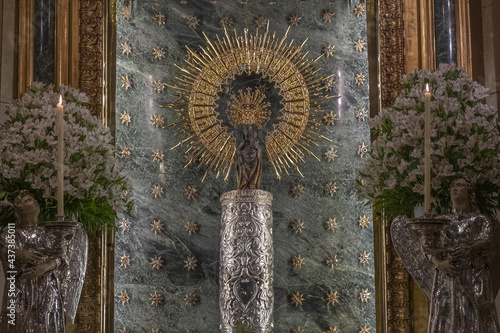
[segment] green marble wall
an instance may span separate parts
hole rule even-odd
[[[275,307],[275,332],[291,332],[299,326],[307,332],[323,332],[336,327],[339,332],[375,331],[373,240],[371,208],[356,199],[356,177],[364,161],[358,152],[359,145],[369,144],[369,126],[367,120],[358,120],[355,113],[361,108],[369,109],[367,81],[358,85],[355,78],[360,74],[367,75],[368,68],[366,48],[356,51],[357,40],[366,41],[366,15],[364,11],[354,15],[360,0],[308,0],[277,0],[275,4],[260,0],[248,0],[246,4],[233,0],[203,1],[186,0],[186,5],[174,0],[118,1],[117,11],[117,152],[125,166],[125,171],[134,188],[133,196],[137,205],[136,217],[128,219],[129,229],[120,228],[116,236],[115,301],[115,331],[148,332],[158,328],[162,332],[185,332],[189,330],[208,333],[217,333],[219,325],[219,290],[220,194],[236,187],[235,173],[226,183],[212,175],[201,184],[204,170],[193,167],[184,168],[185,160],[183,149],[169,150],[181,139],[172,128],[157,128],[151,123],[152,116],[161,115],[167,125],[175,121],[174,111],[160,106],[174,101],[172,88],[157,94],[153,88],[154,81],[175,83],[175,76],[181,76],[174,64],[181,64],[186,55],[184,44],[194,48],[203,44],[202,31],[212,38],[223,33],[220,22],[223,17],[232,16],[236,30],[241,31],[246,26],[253,31],[255,18],[270,18],[270,30],[282,36],[288,25],[288,20],[294,13],[301,17],[298,26],[290,29],[288,41],[294,39],[297,44],[308,38],[305,48],[311,58],[318,56],[327,44],[335,45],[334,55],[317,61],[322,76],[335,74],[336,84],[333,92],[343,97],[330,102],[331,109],[339,118],[335,125],[323,127],[319,132],[334,142],[319,141],[313,152],[322,158],[321,163],[307,155],[305,165],[300,166],[305,178],[294,172],[277,181],[272,166],[265,159],[261,188],[273,193],[275,270],[274,275]],[[185,306],[184,297],[190,292],[200,297],[196,306]],[[196,15],[202,22],[195,30],[186,24],[186,17]],[[339,302],[333,306],[324,300],[330,290],[339,294]],[[297,184],[304,186],[304,194],[298,198],[291,197],[290,189]],[[185,260],[193,256],[199,261],[195,271],[184,268]],[[333,180],[339,188],[334,196],[327,195],[324,186]],[[187,221],[198,223],[199,229],[196,234],[187,234],[185,226]],[[326,150],[336,148],[338,157],[330,162],[323,158]],[[189,185],[198,189],[198,196],[191,200],[186,197],[185,190]],[[337,255],[338,263],[332,270],[324,264],[329,255]],[[295,233],[290,227],[299,218],[304,224],[303,232]],[[299,255],[305,260],[301,268],[292,268],[291,259]],[[303,295],[302,305],[296,306],[291,303],[291,296],[297,292]],[[335,219],[339,226],[332,232],[324,227],[328,218]],[[153,185],[160,185],[165,193],[156,199],[151,190]],[[164,154],[162,163],[154,162],[152,155],[156,149]],[[149,299],[156,292],[162,295],[163,301],[157,306]],[[156,235],[150,225],[159,220],[164,230]],[[165,58],[155,59],[153,48],[161,47],[165,53]],[[335,13],[331,22],[323,22],[322,15],[327,10]],[[150,264],[154,256],[161,256],[162,266],[157,269]],[[371,257],[364,267],[358,259],[365,250]],[[122,14],[126,4],[131,6],[132,16],[128,21]],[[165,15],[165,24],[158,24],[152,17],[160,13]],[[364,290],[370,293],[366,303],[361,301],[360,293]],[[367,217],[369,222],[366,228],[359,225],[360,217]],[[122,84],[125,77],[130,78],[131,86],[127,90]],[[120,297],[126,290],[129,300],[123,304]],[[131,118],[130,124],[123,120],[124,110]],[[130,53],[123,51],[125,41],[132,48]],[[275,114],[278,103],[270,96]],[[122,264],[121,257],[130,259],[129,265]],[[238,82],[234,82],[233,92],[238,89]]]

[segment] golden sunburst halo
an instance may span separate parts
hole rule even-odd
[[[307,153],[319,160],[309,148],[319,139],[331,140],[316,132],[317,127],[321,125],[321,121],[326,105],[325,100],[334,96],[324,95],[324,81],[330,77],[318,77],[319,69],[312,67],[321,56],[310,60],[306,59],[307,53],[303,53],[304,42],[296,47],[293,42],[285,43],[289,30],[280,38],[266,30],[260,35],[258,28],[255,34],[250,33],[246,28],[242,36],[236,31],[230,36],[225,28],[225,35],[213,41],[204,34],[207,46],[200,46],[197,52],[186,46],[189,56],[184,67],[175,65],[182,73],[182,77],[177,77],[177,84],[168,85],[177,91],[177,99],[176,103],[161,106],[173,109],[177,115],[178,121],[170,125],[186,136],[172,149],[187,143],[186,154],[192,153],[199,166],[206,166],[206,171],[202,182],[210,172],[215,171],[217,177],[222,173],[226,173],[225,180],[227,180],[235,160],[236,148],[236,140],[232,129],[225,125],[216,110],[219,94],[228,83],[237,76],[257,74],[274,85],[281,100],[280,116],[265,137],[265,144],[267,155],[278,179],[292,167],[301,175],[298,165]]]

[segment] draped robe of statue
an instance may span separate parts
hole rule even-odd
[[[15,297],[7,297],[7,293],[9,286],[9,281],[6,281],[4,293],[2,315],[0,327],[2,332],[51,333],[64,333],[65,326],[64,321],[63,302],[61,298],[58,270],[63,264],[61,261],[59,267],[53,270],[33,279],[27,279],[20,274],[29,266],[17,260],[15,270],[10,269],[7,264],[6,258],[7,240],[7,233],[5,229],[0,238],[4,267],[3,265],[4,272],[13,271],[17,272],[15,279],[16,288]],[[51,252],[50,247],[50,242],[43,227],[32,227],[34,228],[18,229],[15,233],[15,241],[16,251],[23,250],[35,250],[53,259],[57,259]],[[6,321],[11,318],[6,316],[6,304],[11,299],[15,299],[16,304],[15,326],[8,325]],[[60,262],[62,258],[57,258]]]
[[[443,252],[440,259],[447,259],[448,252],[461,247],[467,247],[471,249],[470,253],[450,262],[453,266],[457,268],[458,274],[454,277],[439,270],[433,263],[430,255],[424,253],[417,233],[409,228],[407,216],[399,216],[393,222],[391,228],[393,243],[405,266],[411,275],[424,292],[430,303],[430,309],[428,329],[428,333],[496,333],[500,332],[495,305],[495,297],[499,291],[500,279],[498,275],[498,240],[495,240],[493,220],[482,214],[471,212],[469,213],[452,213],[440,216],[451,221],[442,234]]]
[[[262,171],[262,153],[257,136],[257,132],[253,130],[252,125],[243,125],[243,141],[239,146],[236,153],[236,157],[237,161],[236,165],[238,190],[247,189],[259,189]]]
[[[16,289],[14,297],[9,296],[9,281],[6,281],[3,293],[2,309],[0,311],[0,332],[31,333],[65,333],[65,315],[74,320],[85,273],[87,254],[87,236],[80,227],[73,232],[71,240],[65,246],[55,230],[41,226],[36,226],[23,229],[16,227],[15,234],[15,250],[33,250],[46,256],[48,260],[53,259],[58,264],[56,268],[34,279],[26,279],[22,274],[30,265],[22,262],[19,258],[15,261],[15,270],[10,269],[7,258],[9,239],[8,229],[6,227],[0,234],[0,256],[5,274],[10,271],[15,271],[15,281]],[[15,300],[15,326],[9,325],[8,311],[6,306],[11,299]]]

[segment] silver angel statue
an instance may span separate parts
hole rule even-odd
[[[14,202],[14,206],[16,219],[14,228],[5,228],[0,235],[0,255],[7,280],[5,284],[0,321],[0,332],[47,333],[65,333],[65,314],[74,319],[85,272],[87,256],[87,236],[78,224],[65,222],[48,223],[43,226],[39,225],[38,218],[40,208],[36,199],[27,191],[22,190]]]
[[[441,215],[429,220],[420,222],[419,226],[405,216],[399,216],[392,222],[391,231],[394,245],[408,271],[427,296],[430,308],[428,327],[428,333],[442,333],[446,332],[463,333],[495,333],[500,332],[495,305],[495,298],[499,288],[500,278],[492,279],[492,268],[497,269],[499,265],[495,235],[496,220],[478,212],[475,201],[474,186],[468,177],[460,175],[450,183],[451,211],[447,214]],[[430,232],[430,228],[436,228]]]

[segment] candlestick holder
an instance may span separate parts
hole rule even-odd
[[[445,237],[444,232],[449,225],[450,220],[441,217],[437,217],[437,215],[432,213],[427,213],[421,217],[408,220],[407,225],[413,230],[418,233],[422,247],[425,253],[431,255],[441,255],[444,251],[444,243]]]

